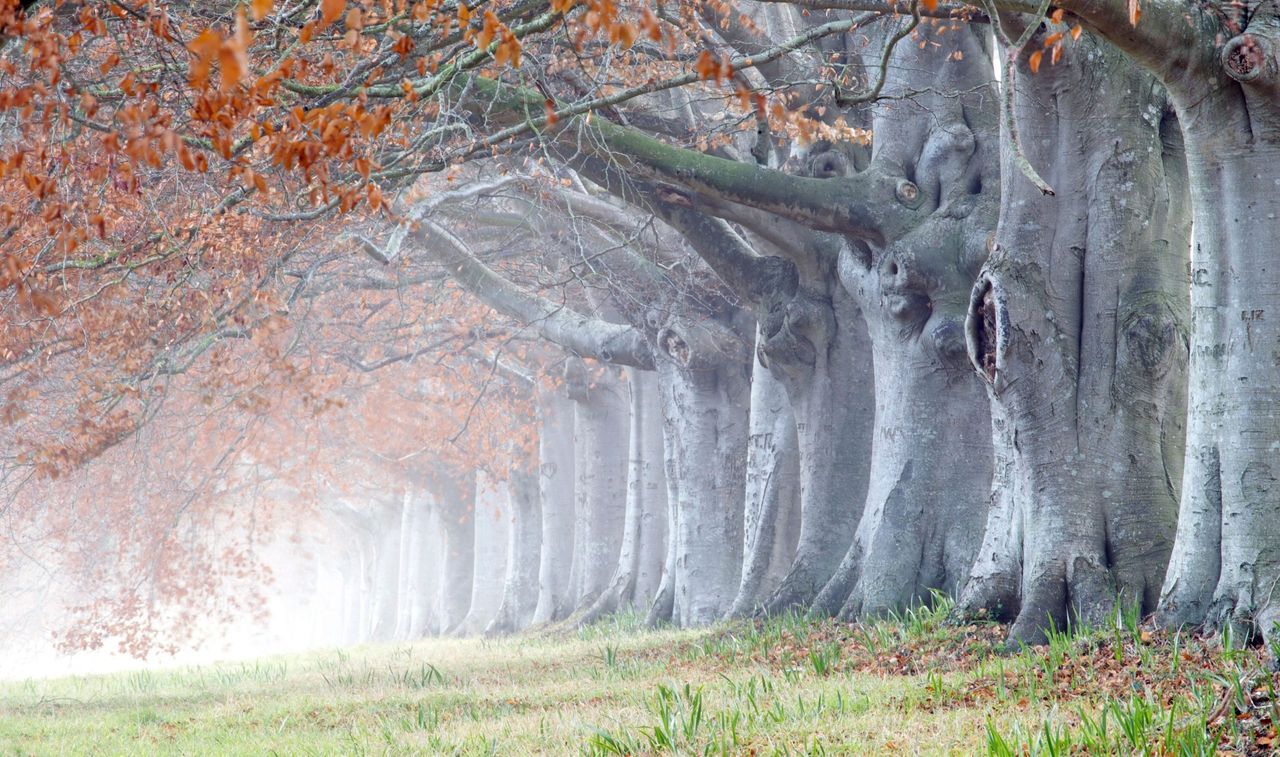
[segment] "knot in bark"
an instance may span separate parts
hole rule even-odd
[[[953,318],[948,317],[943,319],[929,332],[929,337],[940,360],[943,364],[953,369],[962,365],[967,358],[967,351],[965,343],[963,326]]]
[[[1246,32],[1229,40],[1223,47],[1220,60],[1227,74],[1235,80],[1244,83],[1254,82],[1264,78],[1274,78],[1278,69],[1272,43],[1268,38],[1252,33]]]
[[[921,259],[908,249],[890,252],[884,255],[878,267],[878,285],[881,305],[891,317],[902,324],[902,333],[904,338],[920,333],[933,313],[933,300],[931,293],[938,291],[939,282],[929,268],[930,259]]]
[[[672,329],[664,329],[658,334],[659,343],[663,351],[682,365],[688,366],[692,358],[692,350],[688,342]]]
[[[1174,362],[1172,358],[1175,346],[1182,340],[1178,324],[1172,315],[1162,303],[1154,302],[1129,312],[1122,323],[1125,349],[1121,356],[1121,361],[1141,371],[1149,379],[1162,377]]]
[[[777,304],[770,310],[762,329],[763,342],[758,351],[762,361],[767,367],[772,360],[784,365],[798,365],[811,366],[816,363],[817,351],[814,341],[826,341],[833,325],[828,322],[831,318],[830,311],[802,295]]]
[[[645,323],[648,329],[655,332],[660,329],[665,319],[662,312],[655,308],[651,308],[646,311],[644,318]]]
[[[910,209],[917,209],[923,200],[918,186],[914,183],[904,178],[898,181],[895,191],[895,195],[898,201],[904,206]]]

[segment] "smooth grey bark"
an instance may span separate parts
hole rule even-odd
[[[434,595],[430,586],[438,571],[438,545],[432,543],[438,539],[438,526],[434,523],[429,493],[420,485],[407,487],[402,500],[400,530],[398,592],[398,614],[394,638],[402,640],[419,638],[425,634],[431,622],[431,599]]]
[[[1187,441],[1180,518],[1160,606],[1160,619],[1168,625],[1203,624],[1211,628],[1230,627],[1239,642],[1261,633],[1271,644],[1280,638],[1276,625],[1280,618],[1280,497],[1276,453],[1280,446],[1280,370],[1280,269],[1273,254],[1280,234],[1276,196],[1276,166],[1280,151],[1280,63],[1280,20],[1274,7],[1263,5],[1243,12],[1214,4],[1195,12],[1194,42],[1177,48],[1176,57],[1157,70],[1166,81],[1183,128],[1194,217],[1191,269],[1192,326]]]
[[[779,585],[794,560],[799,533],[799,457],[795,418],[784,385],[757,359],[753,364],[744,518],[744,556],[742,574],[738,594],[728,612],[728,617],[744,617],[754,613]]]
[[[478,472],[475,476],[473,571],[471,599],[467,614],[461,623],[452,631],[452,635],[467,636],[481,634],[497,616],[503,599],[508,557],[508,532],[511,528],[512,512],[506,485],[489,475]]]
[[[494,619],[485,630],[485,635],[497,635],[513,633],[526,627],[532,619],[538,598],[538,579],[542,532],[537,474],[517,464],[508,474],[506,485],[510,520],[508,531],[507,566],[502,602]]]
[[[633,458],[633,472],[638,479],[639,494],[642,504],[640,511],[639,542],[636,559],[633,607],[647,611],[656,596],[661,582],[668,537],[668,491],[663,438],[664,430],[661,399],[656,373],[637,373],[635,386],[642,386],[643,393],[640,402],[643,427],[639,432],[640,452],[637,460]]]
[[[1188,233],[1184,157],[1163,88],[1104,41],[1085,35],[1063,60],[1032,75],[1024,58],[1016,68],[1014,106],[1023,135],[1027,158],[1060,193],[1047,197],[1022,177],[1007,148],[1002,161],[1004,196],[991,258],[973,291],[967,329],[970,354],[987,383],[992,407],[997,482],[983,545],[960,603],[961,611],[984,610],[1013,622],[1011,639],[1020,642],[1043,642],[1047,628],[1105,621],[1118,597],[1147,611],[1155,605],[1174,535],[1183,429],[1181,406],[1186,378],[1187,292],[1185,270]]]
[[[438,469],[430,474],[428,487],[436,494],[433,502],[442,544],[440,553],[441,567],[434,613],[439,634],[451,635],[468,614],[471,602],[474,571],[475,519],[475,475],[472,471],[458,476]]]
[[[674,434],[666,432],[669,402],[665,383],[660,383],[664,422],[663,451],[665,478],[667,490],[666,535],[660,582],[655,596],[646,616],[646,626],[651,628],[672,622],[674,617],[676,568],[679,543],[677,537],[679,518],[680,492],[679,469],[677,458],[677,446]]]
[[[538,598],[531,624],[538,625],[563,619],[572,608],[570,575],[574,551],[574,528],[575,486],[573,430],[574,407],[572,400],[550,389],[538,392],[539,452],[538,491],[542,517],[542,533],[538,580]]]
[[[566,387],[574,403],[575,497],[574,556],[571,572],[572,598],[576,609],[585,609],[604,591],[614,571],[621,548],[626,510],[630,403],[626,388],[610,367],[603,367],[593,372],[579,362],[566,379]]]
[[[982,533],[992,457],[989,424],[981,385],[965,363],[962,338],[963,306],[954,296],[968,288],[963,280],[934,277],[926,320],[920,329],[904,333],[901,323],[880,315],[869,319],[877,377],[884,376],[876,395],[875,436],[870,465],[872,471],[861,521],[848,557],[815,602],[815,608],[849,618],[882,613],[928,602],[934,590],[956,595],[967,578]],[[921,277],[928,275],[918,259],[909,263],[897,256],[899,276],[910,266]],[[854,277],[862,281],[867,270],[854,262]]]
[[[622,541],[616,567],[607,587],[585,611],[574,619],[577,625],[584,625],[621,609],[642,605],[647,610],[661,576],[663,536],[665,529],[665,483],[660,475],[653,475],[653,470],[662,470],[661,448],[655,450],[651,440],[656,436],[660,443],[662,423],[657,400],[658,387],[655,374],[629,369],[627,373],[630,403],[630,425],[627,494]],[[643,564],[645,557],[657,558],[654,564]],[[641,587],[642,575],[646,585]]]
[[[675,475],[677,500],[674,527],[669,537],[673,545],[670,586],[671,620],[682,627],[710,624],[724,616],[736,596],[741,576],[746,453],[749,428],[749,349],[739,333],[717,322],[674,319],[656,335],[660,350],[658,369],[662,391],[668,474]]]

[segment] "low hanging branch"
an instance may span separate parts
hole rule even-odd
[[[542,336],[575,354],[609,363],[653,370],[654,364],[652,353],[641,334],[631,327],[612,323],[580,314],[563,305],[529,293],[516,286],[480,261],[471,253],[466,244],[451,232],[431,220],[423,220],[414,236],[420,250],[447,268],[457,282],[487,305],[536,329]]]

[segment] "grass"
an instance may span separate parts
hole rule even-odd
[[[501,640],[431,640],[202,667],[0,684],[0,749],[10,754],[382,755],[386,754],[795,755],[903,753],[1021,755],[1110,754],[1195,755],[1268,753],[1275,735],[1276,679],[1264,669],[1260,650],[1224,648],[1218,640],[1161,634],[1124,618],[1106,630],[1073,635],[1054,631],[1047,646],[1008,655],[1001,652],[1005,629],[995,624],[947,624],[947,602],[858,626],[791,616],[697,631],[641,630],[634,615],[611,619],[577,632],[535,634]]]

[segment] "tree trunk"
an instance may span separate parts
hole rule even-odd
[[[470,607],[474,572],[475,518],[475,474],[469,473],[463,476],[454,477],[446,474],[437,474],[432,488],[436,493],[437,517],[442,538],[440,581],[435,612],[438,622],[439,634],[451,635],[467,615]]]
[[[1181,508],[1173,554],[1163,589],[1159,618],[1168,625],[1204,624],[1211,628],[1230,627],[1240,643],[1259,633],[1272,643],[1280,639],[1275,627],[1280,617],[1280,487],[1276,482],[1280,427],[1275,415],[1280,399],[1280,269],[1273,254],[1280,231],[1276,208],[1276,161],[1280,154],[1280,121],[1275,52],[1280,46],[1275,8],[1260,7],[1249,18],[1244,32],[1222,30],[1217,40],[1192,51],[1187,81],[1168,80],[1184,131],[1195,227],[1191,263],[1192,327],[1187,441]]]
[[[683,627],[704,625],[723,618],[737,594],[742,564],[742,524],[745,490],[745,469],[749,422],[748,352],[738,336],[708,323],[676,323],[658,333],[663,355],[657,362],[664,404],[664,423],[677,481],[678,502],[673,537],[675,548],[672,582],[672,621]]]
[[[924,24],[913,31],[914,43],[895,46],[871,119],[875,141],[865,168],[845,145],[819,145],[808,153],[809,173],[839,185],[856,180],[875,194],[862,199],[878,203],[872,233],[854,227],[844,234],[812,233],[812,259],[831,273],[807,279],[833,281],[827,290],[801,289],[765,350],[772,357],[785,357],[792,342],[799,359],[777,360],[784,370],[812,364],[812,379],[788,385],[799,428],[802,482],[816,478],[827,490],[804,494],[805,520],[821,534],[833,516],[809,518],[809,498],[822,492],[827,502],[856,488],[866,496],[843,505],[846,516],[856,518],[856,536],[826,543],[841,557],[809,597],[813,610],[850,616],[900,609],[928,598],[932,590],[956,591],[965,578],[976,547],[989,485],[990,429],[981,390],[965,358],[962,326],[971,285],[985,254],[985,243],[996,218],[998,134],[990,54],[985,34],[974,29],[946,30]],[[856,464],[870,469],[867,485],[855,487],[853,478],[820,478],[850,473],[851,465],[819,456],[857,449],[854,440],[837,436],[870,422],[871,455],[862,452]],[[900,20],[878,26],[877,39],[869,44],[868,71],[878,77],[882,46],[908,22]],[[874,386],[874,410],[823,389],[856,382]],[[847,346],[827,359],[813,345],[838,344],[843,337]],[[776,610],[795,605],[801,594],[775,597]],[[833,419],[833,428],[809,428],[810,424]],[[807,543],[802,524],[801,554]]]
[[[1162,88],[1107,44],[1086,35],[1063,61],[1033,75],[1021,64],[1015,77],[1015,106],[1021,131],[1038,137],[1026,143],[1028,158],[1062,194],[1047,198],[1025,180],[1008,153],[1002,160],[1003,204],[991,259],[973,291],[967,328],[970,355],[988,382],[997,448],[997,482],[1009,488],[996,494],[982,551],[960,604],[963,611],[982,609],[1015,621],[1010,634],[1018,642],[1041,642],[1049,625],[1103,622],[1118,596],[1147,610],[1154,607],[1172,543],[1177,507],[1176,472],[1165,463],[1182,445],[1181,409],[1175,405],[1185,384],[1187,299],[1185,273],[1187,229],[1183,158]]]
[[[799,455],[800,531],[794,560],[784,579],[766,602],[766,611],[774,613],[796,608],[807,609],[834,574],[851,545],[866,495],[872,446],[871,428],[874,415],[873,374],[865,322],[856,305],[838,284],[835,255],[826,255],[820,263],[824,269],[822,294],[806,289],[786,305],[785,325],[766,341],[763,352],[787,390],[795,420]]]
[[[799,457],[795,418],[784,385],[758,360],[753,362],[753,379],[751,391],[750,429],[745,490],[744,535],[744,562],[739,590],[728,614],[731,618],[751,615],[779,585],[794,560],[799,533]]]
[[[437,550],[428,543],[439,527],[432,521],[430,495],[421,487],[407,487],[403,498],[400,531],[400,566],[398,586],[399,600],[395,638],[402,640],[419,638],[426,632],[431,608],[430,599],[433,595],[428,587],[438,568]]]
[[[393,639],[404,640],[410,638],[414,599],[413,577],[417,566],[418,556],[413,553],[413,543],[417,536],[415,532],[417,514],[416,509],[416,493],[413,486],[408,486],[402,496],[400,511],[398,554],[398,568],[396,584],[397,606]]]
[[[374,580],[373,611],[371,639],[377,641],[390,641],[395,639],[400,608],[399,580],[402,568],[401,559],[401,544],[402,498],[396,498],[377,505],[372,524],[375,531],[371,540],[375,551],[373,576]]]
[[[494,619],[485,630],[486,636],[509,634],[525,628],[531,621],[538,597],[538,574],[541,539],[541,525],[536,474],[517,465],[510,471],[507,483],[509,520],[506,575],[502,602]]]
[[[967,578],[981,536],[991,479],[990,423],[981,386],[963,358],[959,308],[949,315],[940,305],[924,331],[924,338],[904,341],[898,324],[875,318],[871,329],[876,377],[884,377],[876,394],[875,439],[871,459],[872,473],[861,522],[848,557],[815,604],[817,609],[850,618],[896,610],[928,602],[934,589],[956,595]]]
[[[539,432],[539,460],[538,483],[542,517],[542,534],[538,581],[538,600],[531,624],[538,625],[563,619],[571,608],[570,576],[574,550],[574,485],[575,481],[573,431],[574,402],[548,389],[538,394]]]
[[[665,508],[665,486],[660,477],[651,476],[651,469],[661,469],[663,459],[645,457],[654,451],[650,442],[654,429],[661,430],[661,416],[655,413],[657,386],[655,374],[628,368],[628,385],[630,389],[630,427],[627,496],[622,542],[616,567],[607,587],[585,611],[575,619],[577,625],[587,624],[623,608],[651,601],[661,575],[662,530],[655,531],[655,523],[664,530]],[[659,556],[655,565],[641,565],[647,547],[649,554]],[[648,584],[643,595],[638,590],[642,569]]]
[[[440,617],[436,614],[434,598],[439,595],[443,577],[445,547],[443,529],[439,522],[439,514],[432,505],[429,493],[421,489],[414,501],[414,531],[410,557],[411,572],[409,577],[410,611],[407,639],[415,639],[440,634]]]
[[[468,636],[481,634],[496,617],[503,599],[508,558],[508,532],[511,528],[512,512],[505,483],[496,481],[490,476],[478,473],[476,477],[472,593],[468,612],[462,623],[453,631],[453,635]]]
[[[659,586],[646,617],[646,626],[651,628],[673,621],[675,590],[675,578],[678,549],[677,531],[679,518],[680,488],[676,441],[673,433],[668,432],[669,419],[667,414],[669,406],[666,378],[659,371],[659,387],[663,410],[663,459],[666,487],[666,535]]]
[[[640,435],[640,448],[638,477],[641,501],[639,541],[635,571],[635,585],[632,604],[637,608],[647,610],[657,595],[661,582],[668,537],[668,488],[666,480],[661,393],[656,372],[644,372],[637,383],[643,386],[641,416],[644,425]]]
[[[614,572],[621,547],[626,509],[629,435],[629,400],[625,388],[612,369],[605,369],[593,377],[583,375],[572,378],[571,396],[575,401],[575,512],[573,581],[575,606],[586,608],[603,592]]]

